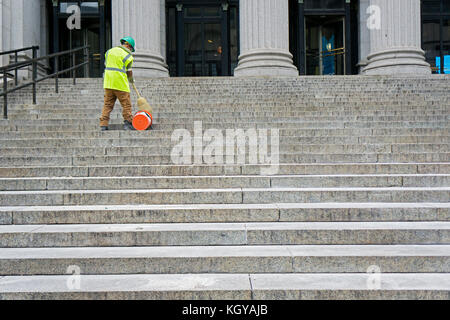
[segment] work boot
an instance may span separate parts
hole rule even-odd
[[[135,129],[131,123],[127,121],[124,121],[123,129],[127,131],[135,131]]]
[[[109,130],[108,126],[101,126],[101,131],[108,131]]]

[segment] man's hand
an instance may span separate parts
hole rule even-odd
[[[132,71],[127,71],[127,76],[130,83],[134,84],[134,80],[133,73]]]

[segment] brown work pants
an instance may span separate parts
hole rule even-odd
[[[101,118],[100,119],[100,126],[108,126],[110,118],[110,115],[113,110],[116,100],[118,99],[122,106],[123,112],[123,117],[125,121],[129,121],[131,123],[133,119],[132,112],[132,107],[130,93],[122,91],[115,90],[109,89],[105,89],[104,100],[104,105]]]

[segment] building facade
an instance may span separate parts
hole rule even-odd
[[[86,1],[42,0],[0,0],[0,52],[35,45],[40,45],[40,56],[86,45],[90,46],[90,65],[83,70],[79,70],[79,76],[102,77],[105,51],[118,43],[120,38],[126,35],[134,36],[137,44],[134,71],[138,77],[227,76],[273,76],[379,74],[415,74],[450,73],[450,0],[239,0],[108,0]],[[52,70],[50,65],[42,65],[43,69]],[[4,57],[2,63],[8,63],[8,57]],[[70,61],[60,61],[66,65]]]

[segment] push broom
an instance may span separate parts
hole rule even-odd
[[[147,130],[152,125],[153,121],[152,115],[153,111],[152,108],[145,98],[142,97],[136,87],[134,83],[132,83],[132,85],[138,97],[137,105],[138,105],[139,112],[137,112],[133,119],[133,126],[136,130],[141,131]]]
[[[150,105],[145,98],[142,97],[137,89],[135,84],[133,82],[132,84],[134,89],[138,97],[138,102],[137,100],[138,108],[141,111],[145,111],[151,114],[153,113],[152,107]]]

